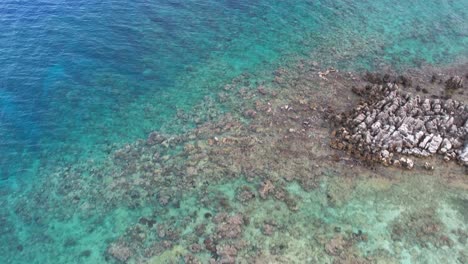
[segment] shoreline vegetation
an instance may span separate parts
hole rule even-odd
[[[156,131],[141,139],[113,151],[101,163],[84,162],[58,168],[55,172],[40,176],[37,186],[15,201],[14,212],[1,219],[6,240],[12,235],[9,248],[2,248],[2,254],[32,260],[40,251],[60,259],[60,252],[71,251],[74,257],[90,263],[411,263],[468,263],[467,240],[468,185],[466,156],[468,64],[460,63],[445,67],[424,66],[399,73],[388,69],[374,73],[341,71],[309,60],[300,60],[295,66],[274,71],[271,81],[259,83],[249,81],[249,74],[243,74],[224,86],[215,99],[208,97],[191,111],[177,111],[176,122],[195,123],[194,127],[181,134],[170,134]],[[24,224],[23,232],[31,234],[22,242],[10,232],[18,221]],[[86,244],[96,236],[106,239],[102,245]],[[219,104],[232,111],[221,112]]]

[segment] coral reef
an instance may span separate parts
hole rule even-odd
[[[427,182],[440,178],[440,188],[448,188],[455,193],[463,193],[466,182],[462,167],[432,158],[431,154],[439,154],[463,162],[466,115],[464,94],[458,96],[459,101],[445,98],[431,98],[438,92],[445,92],[444,82],[430,82],[432,71],[416,72],[399,77],[395,75],[359,75],[319,66],[316,62],[301,61],[295,68],[281,68],[274,72],[271,83],[255,83],[245,74],[226,85],[217,102],[228,106],[231,112],[215,111],[215,99],[207,99],[192,112],[179,111],[179,122],[194,122],[194,126],[183,133],[151,132],[146,138],[117,147],[104,161],[76,164],[60,168],[30,194],[35,199],[24,199],[16,204],[15,216],[21,221],[49,228],[53,221],[73,221],[80,214],[79,221],[91,221],[102,229],[85,231],[91,233],[108,232],[107,247],[101,251],[90,251],[84,246],[81,251],[86,258],[101,257],[111,263],[159,263],[163,260],[190,263],[394,263],[405,258],[397,244],[403,242],[410,246],[424,247],[422,240],[429,239],[431,245],[437,245],[437,253],[447,253],[459,258],[463,255],[458,249],[463,242],[466,227],[461,225],[455,230],[445,228],[434,212],[422,215],[416,210],[414,219],[395,209],[401,206],[401,201],[395,201],[391,186],[401,184],[416,174],[426,175]],[[406,156],[412,148],[407,147],[406,141],[420,129],[429,138],[418,150],[429,157]],[[392,147],[389,140],[377,140],[391,122],[397,128]],[[11,224],[0,215],[1,232],[10,233]],[[19,241],[11,247],[23,253],[27,250],[27,245]],[[50,212],[49,218],[32,214],[32,209]],[[398,164],[406,169],[381,166],[383,156],[388,164]],[[404,186],[406,192],[413,192],[416,186],[425,185],[419,183]],[[35,241],[51,243],[52,238],[44,235]],[[462,76],[459,69],[449,70],[450,76]],[[72,239],[68,244],[80,247],[82,242]],[[419,192],[407,199],[417,203]],[[367,131],[372,136],[369,144],[364,141]],[[367,182],[366,188],[358,189],[358,182]],[[430,109],[424,110],[426,99],[427,95]],[[366,123],[367,116],[374,116],[373,122]],[[420,216],[432,220],[418,222]],[[339,150],[330,148],[329,141]],[[378,161],[370,166],[368,161]],[[388,227],[379,222],[390,223]],[[440,196],[441,201],[449,198]]]
[[[225,213],[220,213],[213,218],[213,222],[217,225],[216,228],[216,240],[224,239],[228,239],[239,238],[242,232],[242,228],[244,224],[244,220],[242,215],[238,214],[237,215],[229,216]]]
[[[133,254],[131,250],[128,246],[123,243],[118,243],[118,242],[110,245],[107,251],[107,254],[119,261],[124,262],[126,262]]]
[[[398,221],[392,224],[392,239],[396,241],[403,241],[407,243],[415,243],[423,247],[427,247],[431,244],[437,247],[447,246],[452,247],[454,243],[444,232],[445,227],[441,221],[437,216],[437,212],[432,208],[426,208],[418,212],[414,212],[406,214]]]

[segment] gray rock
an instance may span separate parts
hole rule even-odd
[[[452,145],[450,141],[446,138],[444,138],[441,144],[440,149],[440,153],[444,154],[452,148]]]
[[[458,156],[459,161],[463,164],[463,165],[468,166],[468,142],[465,142],[465,144],[463,148],[460,152]]]
[[[439,135],[435,135],[437,136],[433,136],[430,142],[426,146],[426,148],[430,153],[435,154],[438,150],[443,140],[443,138]]]
[[[404,157],[400,158],[399,162],[402,167],[408,169],[412,169],[414,167],[414,163],[412,159]]]
[[[362,90],[359,95],[365,97],[366,102],[357,107],[350,113],[342,116],[351,116],[348,120],[341,119],[341,128],[336,131],[335,135],[347,149],[352,149],[354,154],[358,154],[368,159],[374,159],[388,164],[388,157],[395,153],[425,157],[438,153],[449,159],[458,159],[463,164],[468,164],[468,148],[463,145],[468,132],[468,108],[461,102],[451,99],[446,100],[415,97],[402,93],[396,86],[385,84],[387,85],[375,85]],[[412,167],[410,161],[404,160],[396,160],[401,164],[406,164],[406,168]]]
[[[454,77],[450,77],[445,83],[445,87],[448,89],[458,89],[463,87],[463,79],[461,77],[457,76],[452,76]]]

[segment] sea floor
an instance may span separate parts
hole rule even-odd
[[[280,68],[273,72],[269,81],[258,84],[249,81],[249,74],[243,74],[226,85],[216,98],[207,99],[190,111],[179,111],[176,122],[191,122],[207,114],[212,121],[203,122],[183,133],[152,132],[145,138],[109,151],[109,156],[98,162],[91,160],[62,167],[39,177],[35,187],[18,195],[10,190],[2,190],[1,206],[10,210],[3,210],[1,218],[3,242],[1,255],[4,263],[331,263],[466,263],[468,259],[467,243],[468,181],[466,168],[451,161],[446,163],[441,157],[415,158],[415,167],[411,170],[366,162],[330,147],[334,126],[330,115],[353,108],[360,101],[350,87],[365,85],[364,72],[343,72],[310,60],[301,60],[289,68]],[[403,74],[412,78],[413,86],[405,88],[407,92],[429,97],[440,96],[445,85],[431,84],[431,75],[436,74],[442,79],[455,75],[464,75],[468,65],[461,63],[443,67],[426,66],[407,70]],[[465,93],[456,95],[458,100],[466,102]],[[219,111],[219,105],[224,105],[230,112]],[[419,85],[428,89],[424,92],[414,89]],[[426,161],[433,166],[433,170],[425,169]],[[389,69],[383,69],[388,73],[397,74]]]
[[[406,76],[412,80],[412,86],[401,88],[406,92],[426,98],[444,98],[444,80],[452,76],[462,76],[465,87],[451,97],[467,104],[468,42],[466,1],[298,1],[294,5],[287,1],[140,1],[115,1],[93,4],[76,0],[74,4],[52,3],[37,8],[36,3],[10,2],[0,6],[0,17],[8,29],[0,33],[0,64],[8,66],[1,69],[0,186],[0,263],[91,263],[414,263],[468,263],[468,180],[466,167],[438,156],[423,158],[411,157],[416,165],[412,170],[370,162],[332,147],[335,114],[355,108],[363,100],[351,90],[368,85],[364,77],[367,71]],[[433,74],[442,82],[431,82]]]

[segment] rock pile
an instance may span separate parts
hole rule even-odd
[[[462,165],[468,166],[468,141],[467,137],[468,125],[468,106],[456,100],[428,99],[402,92],[396,83],[386,83],[369,85],[362,89],[352,87],[354,92],[363,97],[363,102],[350,112],[335,116],[340,127],[333,132],[334,137],[331,146],[337,149],[346,150],[367,160],[378,161],[386,165],[395,164],[409,169],[413,168],[413,163],[409,158],[395,159],[394,154],[411,155],[425,157],[435,154],[443,155],[445,160],[458,160]],[[459,83],[456,79],[451,79],[453,83]]]

